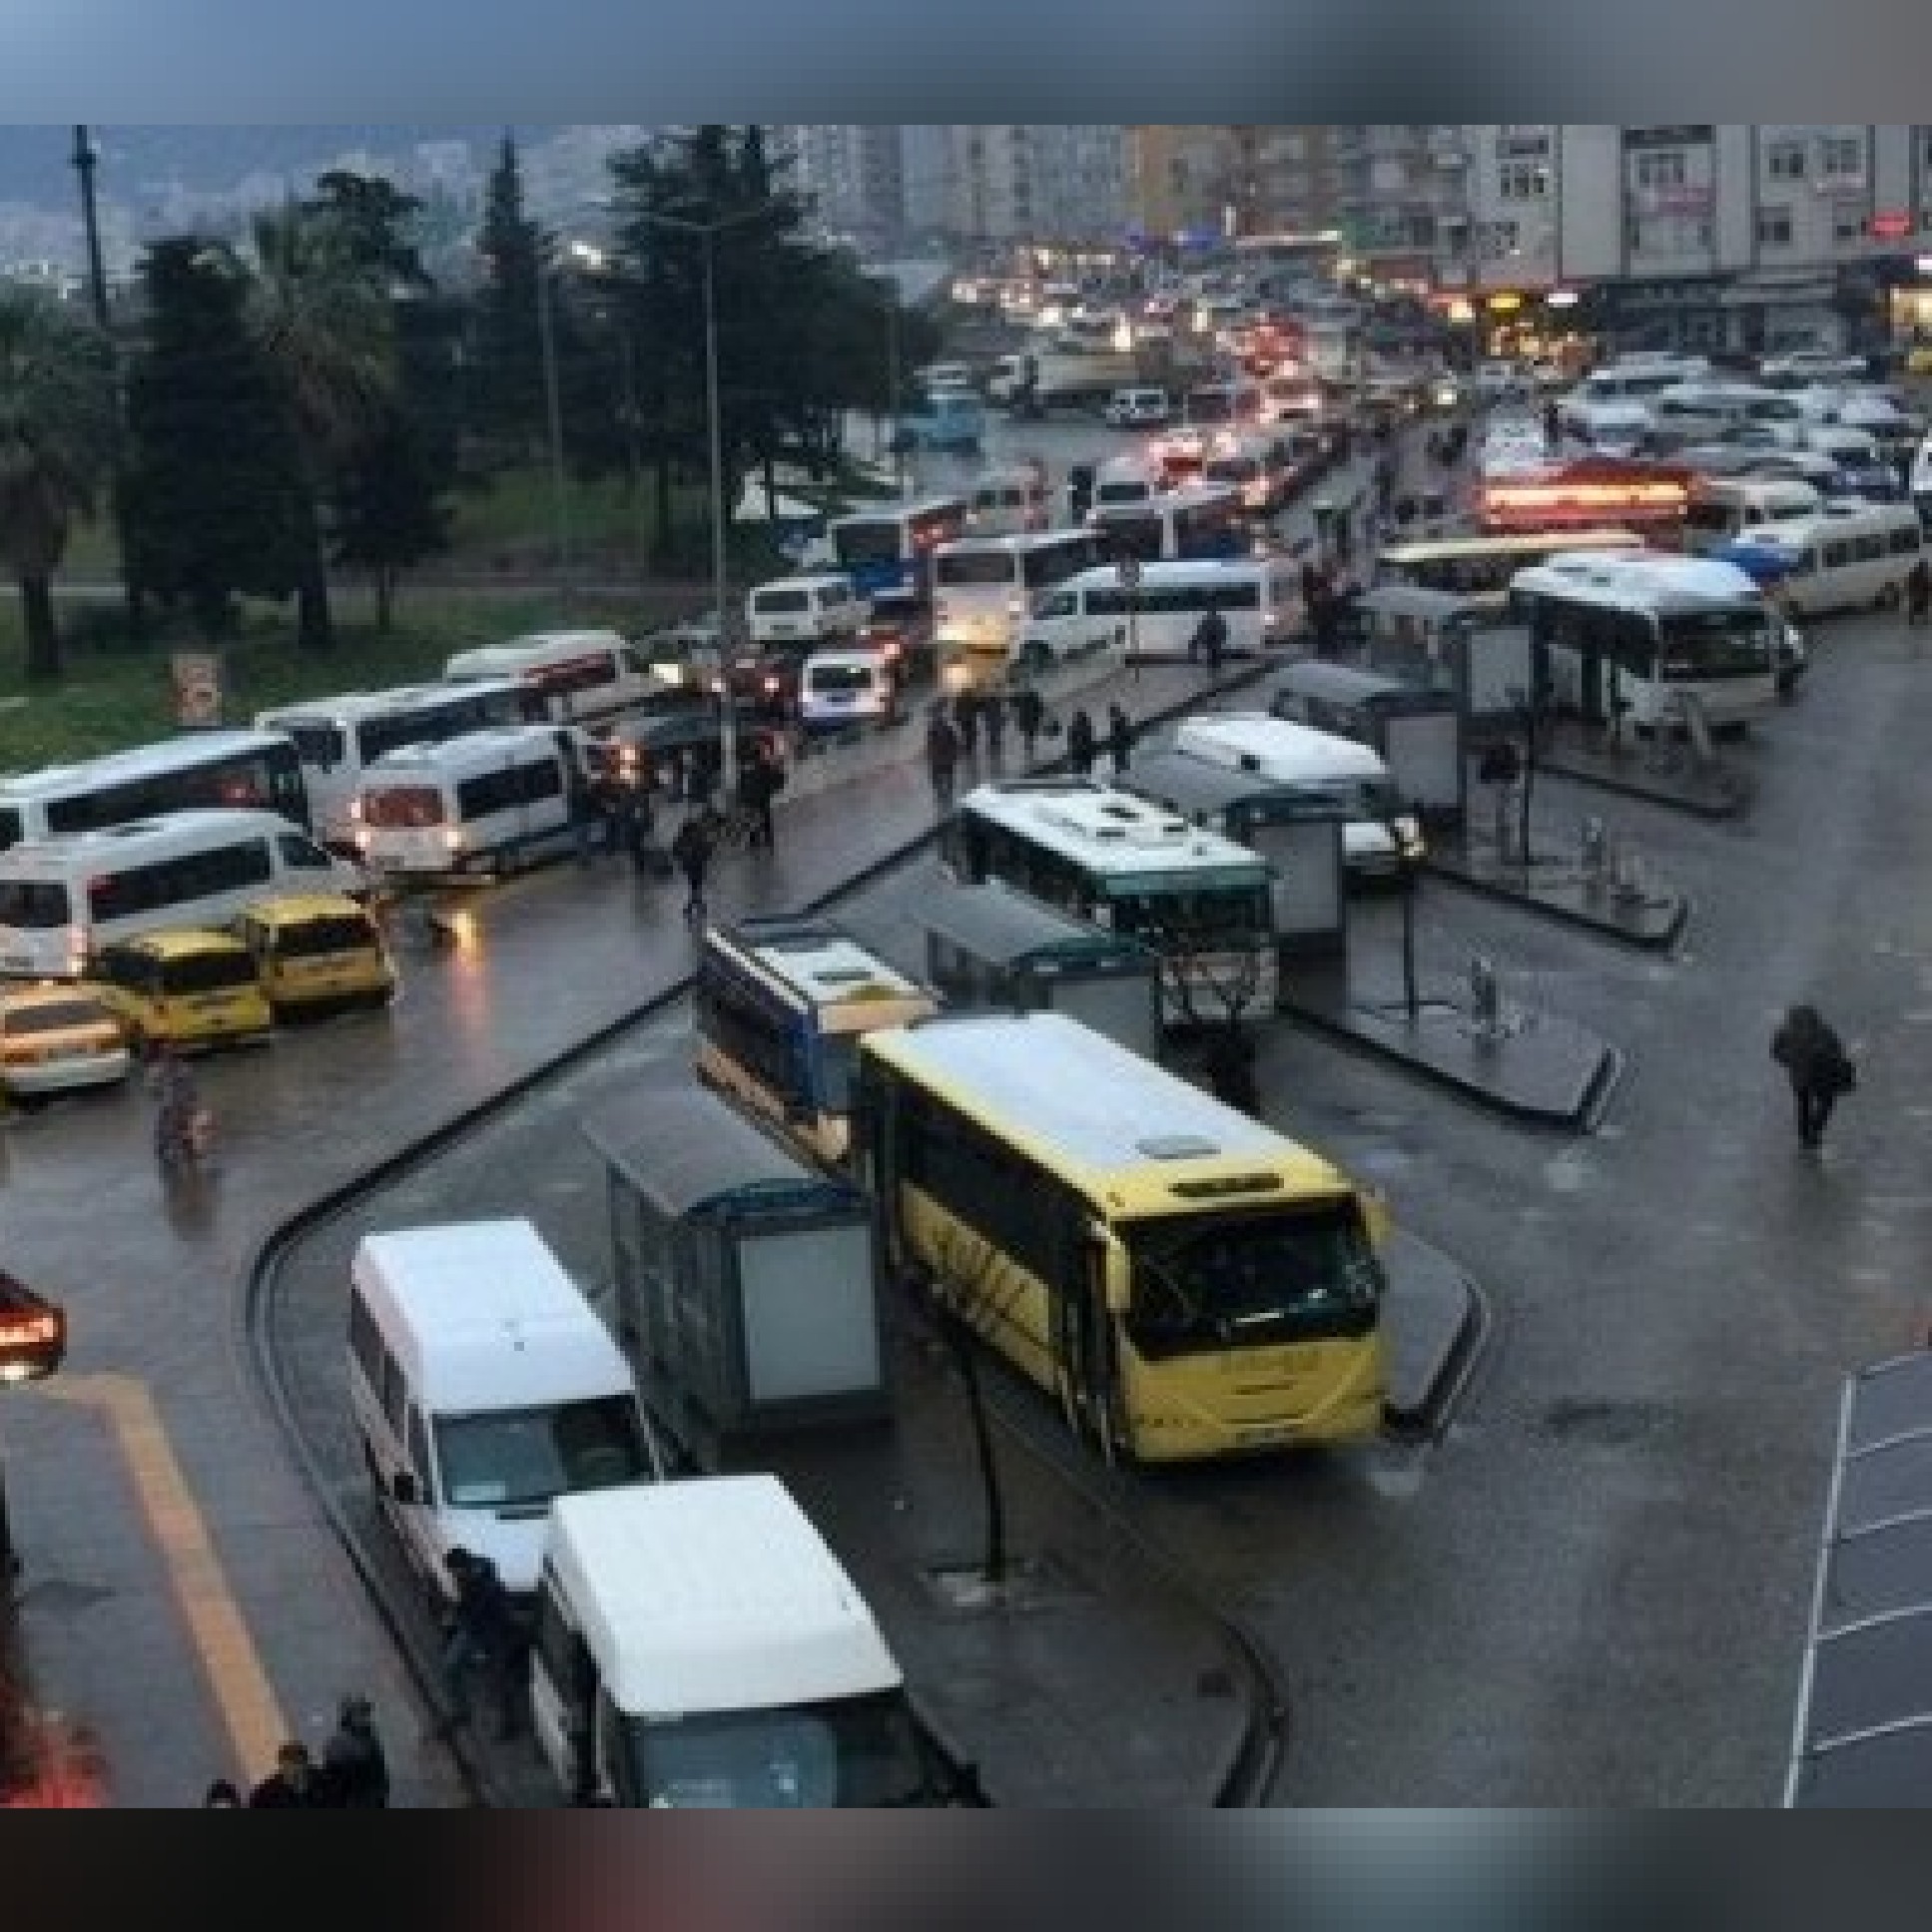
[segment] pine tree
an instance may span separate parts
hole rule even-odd
[[[541,240],[538,226],[525,215],[519,156],[512,136],[506,134],[487,185],[484,216],[477,240],[485,271],[485,283],[477,303],[472,423],[483,435],[525,455],[541,435],[544,411],[542,348],[538,316]]]

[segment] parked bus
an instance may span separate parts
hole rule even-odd
[[[965,496],[941,496],[899,505],[887,504],[832,519],[827,531],[835,567],[849,575],[875,607],[925,607],[931,596],[931,558],[940,545],[966,535],[970,505]]]
[[[1399,542],[1382,547],[1375,562],[1374,586],[1404,586],[1445,592],[1500,611],[1507,606],[1510,581],[1522,570],[1547,562],[1554,554],[1576,552],[1638,552],[1646,548],[1643,537],[1623,529],[1600,528],[1459,537]]]
[[[539,694],[544,718],[592,730],[638,710],[663,687],[641,652],[618,633],[607,630],[571,630],[535,633],[454,654],[445,663],[443,678],[451,684],[485,683],[508,679],[523,683]]]
[[[356,851],[354,806],[365,769],[380,758],[402,746],[439,743],[480,729],[544,721],[548,711],[541,692],[517,679],[501,678],[462,684],[417,685],[313,699],[263,712],[255,719],[257,730],[283,734],[293,745],[309,801],[312,830],[325,846],[349,856]]]
[[[1060,1402],[1070,1426],[1108,1458],[1174,1462],[1371,1437],[1380,1429],[1386,1384],[1379,1247],[1387,1232],[1379,1203],[1326,1160],[1069,1017],[964,1013],[869,1034],[859,1049],[863,1134],[857,1160],[882,1217],[890,1265],[936,1283],[984,1341]]]
[[[995,879],[1153,949],[1163,961],[1163,1019],[1174,1027],[1219,1021],[1231,1004],[1273,1005],[1277,989],[1270,867],[1256,853],[1121,791],[1088,779],[1046,778],[983,785],[962,800],[941,834],[941,857],[954,878],[972,885]]]
[[[0,857],[0,974],[33,977],[82,977],[98,950],[117,941],[163,930],[219,928],[260,898],[277,893],[339,892],[358,899],[366,895],[366,881],[357,869],[328,854],[283,817],[271,812],[219,808],[181,811],[106,829],[25,842]]]
[[[228,807],[270,811],[305,829],[311,825],[312,806],[298,752],[289,735],[276,729],[205,731],[77,763],[0,779],[0,852],[24,842],[105,829],[185,809]]]
[[[1552,700],[1594,724],[1609,726],[1621,717],[1640,730],[1669,724],[1679,716],[1679,696],[1692,697],[1711,726],[1738,727],[1772,713],[1777,703],[1776,624],[1760,588],[1740,568],[1714,561],[1647,556],[1563,559],[1521,572],[1511,586],[1511,612],[1530,629],[1534,662]]]
[[[939,1010],[937,997],[864,949],[842,928],[816,918],[749,918],[727,928],[708,928],[701,949],[694,1001],[697,1073],[779,1129],[812,1158],[835,1166],[846,1158],[851,1132],[852,1085],[859,1036],[874,1027],[905,1024]]]
[[[1019,660],[1036,670],[1067,656],[1104,645],[1119,648],[1127,661],[1187,660],[1203,617],[1211,609],[1220,612],[1228,631],[1222,651],[1229,657],[1256,656],[1286,644],[1293,632],[1300,597],[1298,569],[1289,559],[1182,561],[1145,564],[1132,588],[1123,583],[1116,565],[1102,565],[1082,572],[1040,598],[1019,633]]]
[[[1132,556],[1145,563],[1166,560],[1228,558],[1250,554],[1252,546],[1248,512],[1239,490],[1226,485],[1200,484],[1172,490],[1144,503],[1095,508],[1090,519],[1107,556]]]
[[[386,755],[365,772],[359,800],[358,841],[370,871],[395,880],[484,881],[569,853],[580,836],[581,783],[586,775],[570,733],[563,728],[524,726],[472,733],[440,744],[408,747]]]
[[[969,538],[941,545],[933,559],[935,646],[941,667],[962,662],[976,673],[1002,670],[1014,655],[1014,645],[1037,596],[1099,562],[1102,545],[1090,529],[1070,529],[995,537]]]

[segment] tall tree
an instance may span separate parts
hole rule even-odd
[[[112,457],[115,405],[111,348],[97,330],[38,292],[0,286],[0,560],[20,587],[27,645],[26,670],[33,679],[56,679],[62,670],[61,645],[51,588],[75,518],[89,512]]]
[[[437,465],[418,422],[399,407],[390,406],[373,429],[362,436],[338,470],[334,490],[333,561],[369,572],[375,588],[377,628],[385,633],[390,627],[394,593],[400,573],[449,547],[448,515],[439,491]]]
[[[506,133],[487,184],[484,213],[477,241],[485,278],[477,303],[471,421],[480,432],[525,455],[540,437],[544,415],[543,367],[538,309],[543,262],[540,229],[525,213],[520,163],[514,139]]]
[[[248,325],[247,289],[223,247],[189,235],[154,244],[141,266],[147,322],[145,344],[129,370],[126,500],[127,541],[139,579],[168,606],[187,603],[211,636],[226,628],[235,593],[286,599],[300,578],[304,532],[313,519],[296,432],[282,385],[260,351]]]

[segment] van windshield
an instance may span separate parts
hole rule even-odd
[[[160,990],[165,994],[193,994],[228,990],[254,985],[256,978],[255,964],[248,954],[238,948],[234,953],[224,949],[193,953],[163,959],[159,969]]]
[[[68,890],[62,882],[0,882],[0,926],[39,931],[55,929],[67,925],[71,918]]]
[[[444,819],[443,799],[437,788],[424,786],[395,786],[365,792],[362,802],[364,822],[371,827],[385,829],[423,829],[441,824]]]
[[[858,693],[871,690],[874,680],[873,669],[864,665],[814,665],[809,672],[809,686],[814,693]]]
[[[545,1505],[560,1494],[615,1487],[649,1478],[651,1471],[635,1400],[623,1394],[547,1407],[438,1418],[434,1429],[443,1502],[454,1508],[517,1508]]]
[[[944,1802],[937,1764],[922,1739],[903,1692],[892,1691],[795,1706],[699,1713],[658,1720],[626,1719],[631,1791],[622,1795],[636,1808],[742,1809],[909,1807]]]
[[[344,914],[319,917],[291,923],[275,930],[274,951],[282,958],[314,958],[364,950],[374,943],[370,927],[366,918]]]
[[[809,595],[804,589],[760,591],[755,600],[757,610],[768,613],[787,612],[801,612],[809,609]]]

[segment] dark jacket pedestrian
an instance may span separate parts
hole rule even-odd
[[[926,739],[926,758],[936,802],[943,808],[950,807],[953,801],[957,770],[961,749],[958,730],[942,709],[936,709],[929,722]]]
[[[1825,1127],[1838,1097],[1856,1084],[1856,1071],[1839,1037],[1813,1005],[1800,1003],[1789,1007],[1770,1044],[1771,1057],[1784,1067],[1795,1100],[1797,1129],[1801,1147],[1820,1148]]]
[[[481,1669],[493,1685],[498,1706],[498,1736],[507,1740],[522,1729],[522,1671],[527,1646],[511,1601],[493,1561],[458,1548],[450,1552],[444,1562],[457,1593],[446,1626],[440,1670],[452,1724],[467,1722],[470,1714],[468,1678],[472,1670]]]
[[[1044,703],[1037,691],[1028,685],[1015,694],[1013,701],[1014,722],[1020,736],[1025,758],[1029,766],[1035,760],[1037,743],[1044,721]]]
[[[1924,625],[1932,614],[1932,567],[1922,555],[1914,563],[1906,577],[1906,599],[1908,622],[1914,625]]]
[[[706,877],[715,852],[716,836],[709,809],[701,809],[688,814],[671,843],[671,857],[687,882],[686,918],[692,918],[704,913]]]
[[[1253,1043],[1237,1019],[1231,1018],[1215,1027],[1205,1051],[1203,1064],[1214,1096],[1223,1102],[1251,1115],[1259,1114],[1260,1099],[1254,1070],[1256,1055]]]
[[[739,805],[751,817],[752,829],[749,843],[754,849],[775,850],[774,801],[783,783],[773,753],[761,746],[748,757],[739,778]]]
[[[961,690],[954,699],[953,718],[960,756],[970,758],[976,751],[980,703],[977,693],[969,686]]]
[[[388,1808],[390,1783],[385,1751],[374,1724],[372,1706],[366,1697],[351,1694],[340,1699],[337,1726],[324,1748],[323,1769],[330,1784],[332,1801],[340,1808]]]
[[[1106,747],[1111,761],[1113,774],[1117,776],[1125,774],[1129,768],[1135,733],[1132,721],[1117,701],[1109,705],[1107,717]]]
[[[315,1765],[308,1747],[299,1741],[290,1741],[279,1749],[276,1769],[255,1786],[250,1796],[248,1808],[332,1808],[333,1800],[324,1774]]]
[[[1225,655],[1228,632],[1225,618],[1219,610],[1210,608],[1199,620],[1189,644],[1189,657],[1205,664],[1211,674],[1218,674]]]
[[[1074,711],[1068,722],[1066,737],[1068,766],[1073,773],[1080,776],[1090,776],[1097,754],[1098,746],[1094,726],[1087,712],[1082,708]]]
[[[986,695],[981,701],[980,718],[984,730],[989,760],[998,761],[1002,759],[1005,722],[1005,700],[1001,694],[994,692]]]

